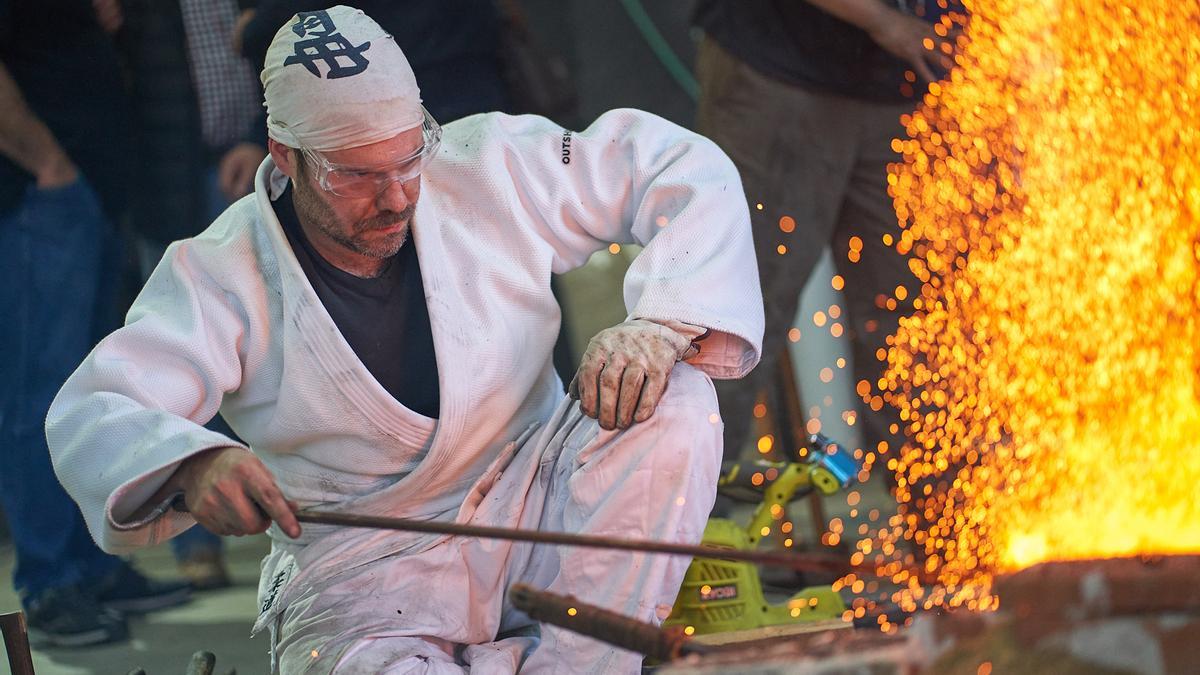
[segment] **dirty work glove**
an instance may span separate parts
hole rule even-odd
[[[643,422],[652,415],[667,386],[667,381],[675,362],[692,356],[698,349],[691,336],[650,320],[634,319],[602,331],[592,338],[582,358],[580,368],[569,387],[569,395],[581,401],[581,412],[597,420],[603,429],[627,428],[635,422]]]

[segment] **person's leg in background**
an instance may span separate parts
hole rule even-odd
[[[700,43],[697,59],[697,75],[702,87],[696,129],[714,140],[729,155],[739,169],[749,204],[766,319],[761,363],[741,380],[723,380],[716,383],[725,429],[725,459],[737,459],[745,447],[757,398],[776,378],[781,349],[786,348],[802,290],[832,234],[854,158],[856,128],[846,117],[847,99],[810,92],[763,75],[728,53],[708,37]]]
[[[207,530],[202,526],[196,525],[170,540],[172,552],[176,560],[179,573],[197,591],[212,590],[229,587],[232,583],[224,564],[223,545],[221,538]]]
[[[887,193],[887,164],[901,160],[891,148],[891,140],[901,135],[900,115],[911,111],[912,106],[857,103],[858,110],[852,117],[859,126],[861,139],[843,210],[839,215],[834,247],[835,265],[845,280],[844,291],[853,358],[856,390],[868,392],[860,414],[865,458],[874,453],[875,463],[886,463],[885,449],[893,455],[903,436],[889,428],[900,421],[894,410],[882,400],[876,383],[884,371],[884,362],[879,359],[879,350],[887,350],[887,338],[895,333],[900,317],[911,313],[920,285],[908,268],[908,256],[897,252],[895,245],[900,233],[891,197]],[[861,247],[855,261],[849,255],[852,237],[859,238],[855,245]]]
[[[0,474],[0,499],[11,529],[16,557],[14,582],[28,614],[31,638],[45,645],[78,646],[123,639],[128,633],[122,615],[104,609],[103,604],[122,605],[132,600],[146,602],[145,610],[177,603],[186,599],[186,586],[150,582],[120,559],[101,552],[91,539],[78,508],[62,488],[53,471],[43,429],[46,411],[62,383],[90,350],[106,240],[111,230],[90,187],[81,179],[74,184],[51,190],[30,190],[21,205],[0,223],[0,249],[6,257],[0,276],[3,311],[9,322],[0,348],[7,380],[0,409],[0,446],[4,467]]]

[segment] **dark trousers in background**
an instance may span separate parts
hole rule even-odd
[[[113,571],[122,561],[101,551],[92,541],[76,504],[66,494],[53,471],[45,438],[44,423],[47,410],[57,391],[93,346],[100,311],[107,299],[103,282],[106,251],[113,231],[89,185],[82,178],[71,185],[51,190],[30,189],[18,209],[0,218],[0,313],[6,325],[0,332],[0,359],[3,381],[0,390],[0,500],[9,523],[16,554],[14,586],[27,599],[51,588],[95,581]]]
[[[909,312],[916,285],[905,258],[883,243],[884,233],[897,234],[897,224],[886,182],[886,164],[900,160],[889,145],[902,131],[898,118],[914,107],[908,104],[880,104],[813,92],[761,74],[727,52],[708,37],[699,46],[696,71],[702,88],[696,127],[722,147],[739,168],[748,200],[765,306],[765,330],[762,361],[746,379],[716,382],[725,429],[726,459],[736,458],[744,448],[758,392],[771,384],[797,310],[800,294],[826,245],[832,245],[837,272],[844,278],[845,313],[840,319],[851,341],[855,383],[863,379],[874,384],[883,370],[875,353],[896,328],[899,315]],[[864,443],[873,450],[881,440],[893,445],[898,438],[887,429],[895,420],[888,407],[879,412],[860,411]],[[894,312],[880,306],[879,300],[892,298],[898,286],[906,286],[907,296]],[[852,263],[847,257],[853,235],[862,239],[861,260]],[[798,325],[802,333],[829,329],[829,323],[820,329],[807,319]],[[794,219],[794,231],[788,232],[780,224],[784,215]],[[801,364],[808,368],[830,367],[834,364]]]

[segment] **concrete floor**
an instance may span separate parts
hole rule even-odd
[[[268,669],[268,637],[264,634],[251,640],[250,629],[256,614],[256,592],[260,561],[270,546],[265,537],[227,538],[228,563],[236,585],[229,589],[196,595],[187,605],[130,620],[131,639],[125,643],[85,649],[34,650],[34,665],[38,675],[123,675],[140,666],[149,675],[184,675],[192,652],[207,649],[217,656],[217,673],[228,673],[232,668],[243,674],[267,673]],[[136,566],[147,575],[159,578],[169,578],[175,575],[174,561],[168,546],[162,545],[139,552],[135,557]],[[10,546],[0,547],[0,596],[0,612],[14,611],[20,606],[10,583],[14,555]],[[0,674],[9,675],[7,659],[0,663]]]

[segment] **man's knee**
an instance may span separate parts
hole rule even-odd
[[[707,375],[690,364],[681,362],[675,364],[669,377],[667,387],[657,407],[690,407],[702,412],[705,419],[718,414],[717,398],[713,383]]]
[[[652,415],[644,421],[635,423],[627,429],[603,431],[594,419],[587,419],[572,435],[585,440],[577,445],[578,451],[575,461],[582,465],[615,462],[623,466],[685,466],[704,474],[716,472],[709,465],[720,464],[722,427],[715,390],[707,375],[688,364],[678,363],[674,367],[665,390]]]
[[[694,472],[705,475],[716,473],[721,457],[723,444],[722,437],[723,428],[719,411],[718,401],[712,381],[705,373],[687,363],[679,363],[674,366],[666,389],[652,417],[641,424],[656,425],[658,441],[653,444],[653,455],[674,454],[679,462],[686,462]]]

